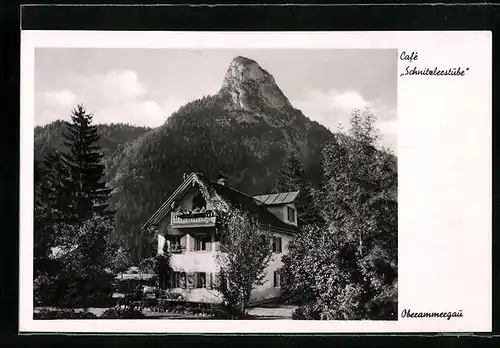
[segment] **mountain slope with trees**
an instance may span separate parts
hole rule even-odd
[[[328,129],[309,119],[299,110],[292,107],[275,83],[273,78],[254,61],[238,56],[231,64],[222,87],[217,94],[196,100],[183,106],[169,117],[164,125],[142,135],[116,155],[107,171],[112,175],[111,185],[116,188],[112,203],[117,212],[117,227],[123,243],[140,258],[151,253],[153,245],[145,240],[151,237],[144,234],[140,227],[182,181],[183,174],[198,171],[213,180],[222,171],[228,178],[231,186],[250,195],[271,192],[289,151],[297,153],[304,166],[305,176],[314,183],[319,184],[321,171],[320,164],[322,146],[335,137]]]
[[[132,125],[121,123],[112,123],[110,124],[96,124],[97,130],[100,136],[98,143],[103,154],[108,157],[125,144],[134,140],[144,133],[151,129],[147,127],[132,126]],[[56,150],[61,152],[64,148],[62,132],[65,128],[65,123],[61,120],[57,120],[43,126],[35,126],[34,133],[35,159],[42,160],[44,156]]]

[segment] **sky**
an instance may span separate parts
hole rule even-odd
[[[388,146],[397,153],[397,50],[335,49],[243,50],[216,49],[204,50],[170,49],[65,48],[36,48],[35,53],[35,125],[43,125],[59,119],[69,120],[72,109],[78,104],[83,103],[86,109],[93,114],[95,123],[124,123],[153,127],[161,126],[168,117],[182,105],[202,96],[216,94],[220,88],[231,60],[237,56],[244,56],[252,59],[274,76],[276,82],[295,108],[300,109],[308,117],[336,132],[340,122],[347,128],[349,116],[354,108],[369,107],[377,117],[381,138],[381,145]]]

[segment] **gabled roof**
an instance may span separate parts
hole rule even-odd
[[[207,185],[211,186],[219,195],[233,206],[256,216],[260,224],[266,227],[288,230],[293,232],[297,231],[297,227],[286,223],[281,220],[263,206],[260,201],[258,201],[253,197],[245,194],[226,185],[220,185],[208,180]]]
[[[299,193],[299,191],[294,191],[290,192],[284,192],[280,193],[266,194],[254,196],[254,198],[261,202],[265,205],[274,205],[285,204],[293,202],[297,197]]]
[[[201,187],[205,188],[208,195],[212,196],[211,202],[217,202],[222,208],[233,206],[256,216],[259,222],[262,226],[289,232],[297,232],[297,227],[286,223],[282,221],[266,209],[262,202],[254,198],[226,185],[221,185],[206,178],[200,173],[191,173],[184,181],[151,217],[142,227],[147,228],[151,226],[157,225],[170,210],[172,203],[180,196],[189,189],[194,182],[198,183]]]

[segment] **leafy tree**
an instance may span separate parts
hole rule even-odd
[[[272,253],[270,248],[272,236],[270,234],[260,231],[256,218],[240,211],[235,210],[225,214],[221,213],[222,224],[220,228],[221,248],[220,252],[217,254],[216,259],[220,269],[218,289],[223,296],[225,305],[230,313],[237,315],[245,314],[250,300],[251,293],[255,286],[263,284],[265,279],[265,270],[269,262]]]
[[[98,306],[108,302],[112,293],[112,282],[114,275],[109,269],[114,252],[107,243],[107,237],[114,227],[112,221],[107,217],[95,215],[78,224],[58,223],[54,224],[55,236],[55,244],[59,252],[52,256],[57,264],[57,271],[45,278],[35,279],[35,292],[39,294],[53,294],[48,298],[40,298],[42,304],[56,305],[65,307],[70,306]]]
[[[156,268],[156,259],[155,257],[151,257],[149,258],[142,259],[138,267],[140,272],[144,274],[153,274]]]
[[[284,164],[276,181],[275,187],[275,191],[282,192],[301,190],[300,191],[296,201],[296,205],[298,213],[298,217],[306,224],[316,224],[320,223],[321,216],[318,212],[317,207],[313,198],[313,188],[305,173],[299,154],[296,150],[290,150],[284,160]]]
[[[321,249],[321,235],[322,231],[315,225],[309,225],[302,228],[301,233],[295,236],[293,240],[288,243],[288,253],[282,257],[283,266],[281,270],[281,285],[285,292],[284,297],[293,302],[300,305],[305,305],[316,300],[318,295],[315,283],[315,275],[314,268],[318,258],[317,251]]]
[[[292,293],[302,289],[311,291],[313,295],[300,311],[302,315],[327,319],[395,319],[397,306],[397,202],[394,197],[397,185],[397,175],[390,165],[392,154],[386,149],[377,149],[378,134],[375,127],[376,117],[368,110],[355,110],[351,116],[349,134],[338,133],[335,141],[325,146],[323,153],[323,184],[320,202],[325,225],[317,230],[314,236],[308,234],[294,241],[286,260],[287,275],[285,283]],[[304,266],[298,263],[299,259],[304,259]],[[303,271],[309,269],[310,275]]]
[[[386,149],[377,149],[378,132],[375,126],[376,118],[370,110],[354,110],[351,118],[349,133],[338,136],[336,141],[326,147],[324,164],[325,174],[323,205],[331,247],[335,250],[333,263],[322,270],[331,277],[321,278],[317,287],[324,290],[331,289],[329,295],[325,294],[321,300],[324,305],[324,311],[334,318],[353,319],[375,318],[384,319],[395,318],[397,302],[396,292],[397,272],[397,201],[393,198],[397,185],[397,173],[389,166],[391,153]],[[334,287],[327,281],[335,274],[343,279],[337,279]],[[386,294],[392,294],[392,298]]]
[[[82,223],[76,224],[63,224],[59,225],[57,236],[58,245],[67,250],[77,250],[82,257],[82,266],[89,266],[94,267],[109,268],[111,265],[112,258],[116,251],[112,249],[108,242],[108,237],[114,228],[113,221],[106,216],[102,216],[95,214]]]
[[[130,267],[133,265],[132,258],[130,252],[127,251],[120,247],[118,247],[111,260],[111,262],[110,266],[114,274],[120,273],[125,271]]]
[[[96,125],[92,125],[92,114],[88,114],[82,104],[78,105],[76,109],[72,110],[71,122],[66,122],[67,131],[63,133],[64,143],[69,150],[63,154],[63,160],[68,169],[71,186],[67,187],[72,196],[72,200],[69,206],[73,212],[74,218],[78,221],[84,220],[93,214],[93,212],[101,215],[110,213],[105,211],[108,206],[111,193],[111,189],[107,187],[104,181],[104,165],[101,163],[103,155],[97,143],[100,138]]]

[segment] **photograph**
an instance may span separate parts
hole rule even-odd
[[[68,47],[34,47],[33,76],[33,246],[33,320],[76,319],[128,319],[397,321],[402,308],[398,307],[398,70],[401,55],[397,48],[160,48]]]
[[[19,331],[24,333],[115,334],[298,335],[491,332],[492,326],[491,124],[492,120],[492,34],[487,31],[354,31],[224,32],[56,30],[23,30],[21,37],[19,272]]]

